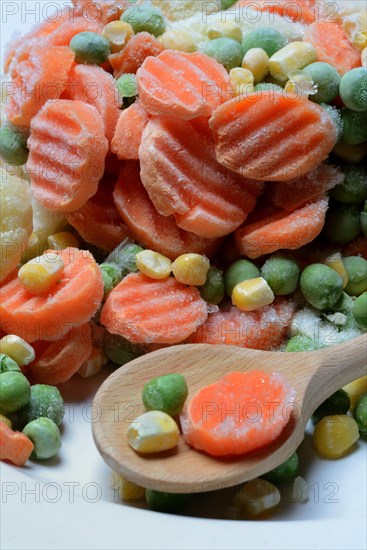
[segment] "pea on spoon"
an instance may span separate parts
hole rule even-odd
[[[102,385],[95,396],[94,405],[99,412],[98,419],[93,425],[93,435],[97,448],[107,464],[130,480],[144,487],[167,492],[186,493],[204,492],[232,486],[260,476],[281,464],[295,451],[303,439],[306,424],[316,407],[339,388],[367,373],[367,334],[342,344],[311,352],[267,352],[222,345],[191,344],[168,347],[138,358],[114,372]],[[218,380],[231,371],[246,371],[260,369],[269,372],[281,372],[296,391],[295,405],[289,422],[278,439],[261,451],[226,459],[218,459],[189,447],[181,437],[177,448],[163,453],[141,456],[128,445],[127,430],[131,422],[145,411],[141,397],[142,387],[152,378],[169,373],[180,373],[184,375],[189,389],[189,398],[201,388]]]

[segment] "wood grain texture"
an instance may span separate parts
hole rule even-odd
[[[303,439],[305,426],[309,418],[318,405],[339,388],[366,373],[367,355],[367,334],[343,344],[318,351],[298,353],[267,352],[222,345],[192,344],[168,347],[138,358],[114,372],[101,386],[94,400],[95,407],[100,411],[99,419],[93,425],[93,436],[98,449],[106,463],[113,469],[141,486],[163,491],[187,493],[211,491],[238,484],[263,474],[286,460],[297,448]],[[192,449],[181,438],[177,449],[149,456],[141,456],[131,449],[127,440],[127,429],[131,422],[145,411],[141,398],[142,386],[154,377],[170,373],[180,373],[185,376],[189,390],[189,397],[201,388],[220,379],[226,374],[233,371],[246,371],[260,368],[267,372],[280,371],[296,390],[296,398],[290,412],[290,420],[280,437],[274,443],[260,451],[229,459],[218,459]]]

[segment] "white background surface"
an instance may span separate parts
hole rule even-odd
[[[78,378],[64,385],[63,392],[67,402],[66,414],[62,436],[63,446],[59,459],[45,463],[32,463],[22,470],[1,462],[1,549],[100,549],[109,548],[164,549],[168,548],[253,549],[366,549],[366,444],[361,442],[351,455],[340,461],[324,461],[316,458],[308,435],[300,448],[301,472],[310,486],[310,500],[306,503],[286,504],[284,510],[271,520],[258,522],[230,521],[165,515],[114,503],[115,494],[110,477],[110,470],[103,462],[93,444],[91,426],[95,412],[89,405],[102,376],[96,379],[87,381]],[[68,2],[3,1],[1,7],[1,51],[14,31],[26,32],[44,13],[51,14],[53,5],[65,6]]]

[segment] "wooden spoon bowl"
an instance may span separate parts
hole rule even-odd
[[[303,439],[305,426],[312,413],[324,400],[341,387],[366,373],[367,355],[367,336],[363,335],[346,343],[318,351],[297,353],[267,352],[222,345],[192,344],[168,347],[138,358],[117,370],[104,382],[95,396],[94,405],[99,412],[98,419],[93,425],[93,436],[98,449],[106,463],[114,470],[124,475],[128,479],[144,487],[167,492],[186,493],[204,492],[232,486],[259,476],[281,464],[295,451]],[[247,371],[261,369],[267,372],[281,372],[296,390],[296,399],[288,412],[290,420],[280,436],[270,445],[259,451],[233,458],[219,459],[197,451],[188,446],[182,436],[177,449],[148,456],[139,455],[128,445],[127,430],[131,422],[145,410],[141,397],[143,387],[151,378],[170,373],[180,373],[185,376],[189,390],[189,398],[201,388],[218,380],[228,373],[235,371]]]

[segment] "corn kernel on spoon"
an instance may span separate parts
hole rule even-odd
[[[367,362],[367,336],[363,335],[343,344],[311,352],[267,352],[222,345],[192,344],[167,347],[138,358],[114,372],[102,385],[95,396],[94,403],[98,418],[93,425],[93,436],[97,447],[105,462],[114,470],[141,486],[162,491],[181,493],[205,492],[235,485],[262,475],[285,461],[297,448],[303,439],[306,423],[317,406],[342,386],[366,374]],[[189,390],[189,398],[201,388],[218,380],[228,373],[234,371],[248,371],[260,368],[267,372],[281,372],[297,392],[289,422],[279,438],[261,451],[228,459],[218,459],[190,448],[181,436],[177,448],[161,453],[141,456],[129,446],[127,438],[128,427],[135,418],[145,412],[141,397],[143,387],[151,378],[170,373],[180,373],[185,376]]]

